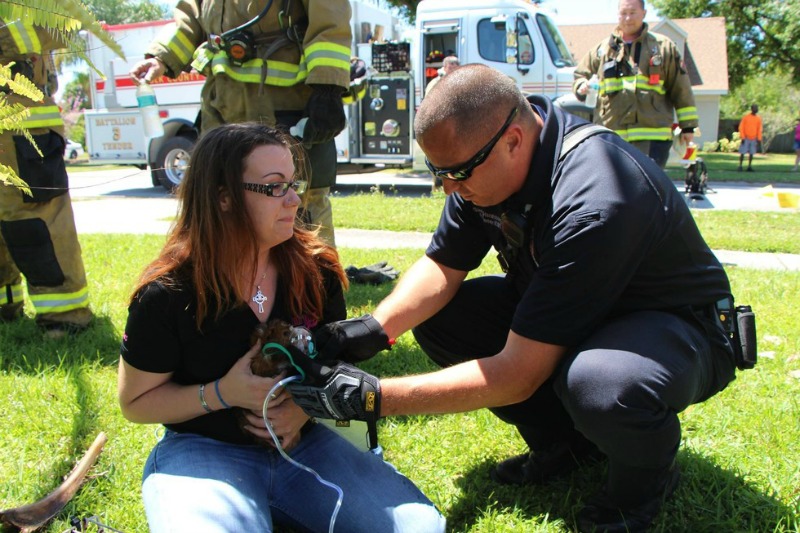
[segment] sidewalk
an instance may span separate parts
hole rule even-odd
[[[79,233],[107,233],[166,234],[176,214],[177,201],[172,197],[154,198],[133,198],[129,197],[93,198],[84,197],[73,201],[76,225]],[[377,248],[382,249],[419,248],[421,253],[427,246],[431,237],[430,233],[399,232],[337,228],[336,233],[337,245],[344,248]],[[757,253],[735,251],[715,250],[718,259],[726,266],[782,270],[800,270],[800,255]]]
[[[140,233],[165,235],[177,212],[177,201],[162,188],[153,186],[149,172],[129,167],[124,167],[114,170],[76,172],[70,174],[71,193],[78,233]],[[416,195],[430,191],[431,179],[430,174],[403,170],[386,170],[356,174],[343,174],[338,176],[334,194],[348,194],[360,191],[366,192],[378,187],[387,194]],[[687,199],[695,209],[737,209],[781,211],[774,197],[765,196],[763,186],[740,183],[716,183],[706,196],[699,200]],[[346,248],[418,248],[421,254],[429,243],[430,233],[404,233],[336,228],[337,245]],[[800,255],[753,253],[720,250],[715,252],[723,265],[782,270],[800,270]],[[775,185],[775,191],[800,194],[800,186]],[[682,183],[676,183],[676,187],[682,189]]]

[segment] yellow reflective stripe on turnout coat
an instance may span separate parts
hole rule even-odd
[[[42,128],[53,129],[63,136],[64,123],[59,109],[51,95],[57,90],[57,77],[50,53],[54,49],[62,48],[64,45],[43,28],[19,20],[8,23],[0,19],[0,63],[4,64],[15,63],[14,70],[24,72],[27,78],[46,94],[42,101],[36,101],[11,93],[7,95],[8,103],[20,103],[29,109],[31,115],[22,122],[24,126],[33,130]]]
[[[258,84],[275,87],[295,87],[293,94],[263,90],[263,97],[270,99],[272,110],[303,110],[311,91],[301,85],[318,84],[338,85],[344,89],[349,86],[349,68],[351,36],[350,25],[350,6],[348,0],[274,0],[268,12],[258,23],[247,29],[257,38],[264,35],[278,35],[290,24],[309,20],[302,43],[288,42],[276,50],[265,60],[259,57],[254,57],[240,66],[231,63],[224,51],[211,49],[207,43],[210,34],[220,35],[249,21],[263,10],[267,2],[262,0],[247,3],[236,0],[180,0],[174,11],[176,25],[171,34],[163,34],[148,48],[147,53],[160,59],[167,66],[167,75],[174,77],[191,65],[207,77],[224,76],[241,83]],[[278,15],[288,3],[288,14]],[[235,106],[233,99],[225,105]],[[266,46],[262,45],[258,50],[262,53]]]

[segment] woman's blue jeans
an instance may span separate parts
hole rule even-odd
[[[235,445],[194,434],[183,434],[167,431],[165,436],[153,449],[145,465],[142,488],[144,504],[151,532],[272,532],[276,526],[284,525],[300,531],[327,531],[338,499],[337,490],[320,482],[312,474],[289,463],[275,450],[253,445]],[[318,424],[305,432],[300,443],[288,454],[296,461],[316,471],[323,479],[340,487],[344,494],[335,523],[335,531],[360,532],[437,532],[445,530],[445,520],[433,504],[415,485],[392,466],[373,453],[360,451],[326,427]]]

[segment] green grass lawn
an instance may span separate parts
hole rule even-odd
[[[797,210],[771,211],[734,211],[699,209],[691,209],[704,237],[712,249],[800,254],[800,217]],[[332,201],[336,227],[342,228],[355,228],[377,230],[431,232],[435,230],[445,199],[444,193],[439,192],[418,197],[402,197],[389,189],[382,192],[364,193],[349,195],[334,195]]]
[[[109,441],[85,485],[45,531],[60,532],[69,528],[69,516],[85,517],[95,515],[103,522],[126,533],[147,531],[139,492],[142,466],[158,435],[157,426],[130,424],[119,413],[116,398],[116,364],[130,290],[141,268],[155,255],[164,237],[123,235],[85,235],[81,237],[97,322],[87,332],[71,339],[43,340],[31,319],[0,325],[0,399],[3,434],[0,438],[0,510],[26,504],[44,496],[59,483],[101,430],[108,434]],[[720,531],[787,532],[800,530],[800,347],[800,320],[794,308],[800,290],[800,272],[758,271],[733,267],[728,269],[738,301],[752,304],[758,315],[760,362],[755,370],[739,373],[737,380],[716,397],[683,413],[683,444],[678,457],[684,480],[656,523],[655,531]],[[422,488],[448,517],[450,531],[468,532],[572,531],[575,515],[603,478],[604,464],[596,464],[550,486],[524,489],[501,486],[491,481],[488,473],[494,463],[525,449],[511,428],[497,420],[486,409],[467,414],[390,418],[380,422],[380,437],[388,459]],[[393,350],[363,364],[366,370],[382,376],[425,371],[434,368],[408,334],[402,336]],[[340,250],[343,264],[367,264],[384,258],[404,272],[420,254],[419,250]],[[371,310],[392,287],[354,286],[347,295],[350,316]],[[498,271],[495,259],[487,259],[475,275]]]
[[[147,531],[139,490],[143,464],[158,435],[158,426],[130,424],[120,415],[116,399],[116,365],[130,291],[142,267],[154,256],[164,240],[161,236],[83,235],[81,240],[96,320],[88,332],[71,339],[44,340],[30,318],[0,326],[0,417],[4,431],[0,441],[0,510],[26,504],[45,496],[63,479],[101,430],[110,439],[84,486],[45,531],[60,532],[69,528],[70,517],[97,516],[100,521],[126,533]],[[760,362],[755,370],[739,373],[736,381],[714,398],[683,413],[683,442],[678,458],[684,479],[674,498],[667,503],[653,530],[664,532],[799,532],[800,526],[800,319],[793,308],[800,290],[800,272],[762,271],[732,267],[728,269],[738,302],[751,304],[757,312]],[[380,438],[388,459],[423,489],[447,516],[450,532],[570,532],[583,501],[594,493],[604,477],[604,464],[595,464],[546,487],[514,488],[499,485],[490,480],[489,471],[496,462],[525,450],[514,430],[484,410],[458,415],[398,417],[380,421]],[[800,253],[800,218],[796,211],[764,212],[692,210],[704,236],[713,249]],[[386,188],[382,193],[333,196],[337,227],[428,232],[434,230],[445,198],[442,193],[407,199]],[[792,155],[757,156],[754,173],[738,173],[738,154],[700,154],[707,160],[711,181],[749,181],[757,183],[798,183],[800,176],[787,170],[794,160]],[[406,333],[392,351],[363,364],[364,369],[381,376],[427,371],[435,368]],[[363,265],[386,259],[405,272],[422,251],[340,249],[343,264]],[[348,314],[353,317],[372,310],[392,286],[355,286],[348,293]],[[473,276],[498,271],[496,261],[490,256]],[[683,168],[668,168],[671,178],[683,180]]]
[[[700,151],[698,155],[706,163],[710,182],[724,182],[771,183],[800,184],[800,172],[791,171],[795,160],[795,154],[755,154],[753,161],[754,172],[738,171],[739,159],[739,153],[708,153]],[[685,178],[685,169],[678,164],[670,164],[666,170],[669,178],[682,182]],[[744,162],[745,169],[747,165],[747,155]]]

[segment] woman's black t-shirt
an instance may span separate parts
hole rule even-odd
[[[156,373],[172,373],[172,381],[184,385],[209,383],[224,376],[229,370],[250,348],[250,336],[260,319],[244,304],[221,315],[218,320],[214,318],[215,308],[210,309],[199,331],[196,324],[196,289],[190,281],[181,281],[175,286],[154,282],[144,287],[132,300],[121,347],[121,356],[127,364],[141,371]],[[282,291],[278,291],[269,319],[280,319],[295,325],[302,325],[312,330],[321,325],[347,317],[342,285],[334,273],[322,268],[325,296],[322,320],[316,321],[307,316],[290,316],[286,299]],[[181,423],[165,425],[173,431],[197,433],[227,442],[246,444],[252,442],[252,438],[241,431],[232,410],[219,410]],[[215,394],[213,388],[205,393]]]

